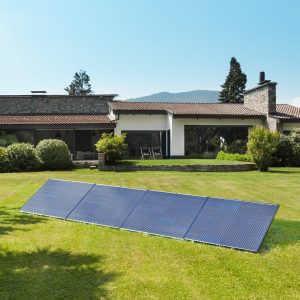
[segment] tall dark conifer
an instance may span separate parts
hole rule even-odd
[[[219,101],[223,102],[224,103],[242,103],[243,101],[243,94],[245,90],[247,80],[247,76],[242,71],[239,63],[234,56],[233,58],[232,56],[230,63],[230,70],[228,75],[226,78],[225,82],[222,86],[221,84],[222,90],[219,96]]]
[[[70,95],[89,95],[93,93],[92,88],[90,82],[90,78],[86,73],[86,71],[80,70],[80,71],[75,73],[73,77],[73,79],[69,86],[65,88],[65,92],[66,90],[69,94]]]

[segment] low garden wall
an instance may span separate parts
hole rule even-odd
[[[244,163],[240,164],[216,165],[152,165],[142,166],[138,165],[134,166],[126,166],[118,165],[114,166],[106,165],[99,165],[99,170],[104,171],[120,171],[118,172],[127,171],[173,171],[196,172],[230,172],[251,171],[256,169],[256,166],[252,163]]]

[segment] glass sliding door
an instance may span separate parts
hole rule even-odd
[[[122,133],[126,133],[127,137],[126,138],[126,142],[128,146],[126,153],[126,157],[129,158],[140,158],[141,156],[140,147],[161,147],[164,156],[166,155],[167,141],[167,136],[165,131],[122,131]]]
[[[194,155],[201,155],[209,156],[213,157],[219,150],[225,150],[234,149],[240,153],[244,153],[244,146],[247,140],[248,136],[248,126],[209,126],[189,125],[185,125],[185,156]]]

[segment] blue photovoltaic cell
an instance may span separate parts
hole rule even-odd
[[[52,180],[50,179],[29,199],[21,209],[22,212],[25,212],[60,218],[66,218],[71,211],[79,202],[89,191],[95,184],[57,180]]]
[[[128,216],[133,210],[146,192],[145,190],[140,190],[100,185],[95,185],[92,189],[72,212],[67,219],[108,226],[119,228]]]
[[[121,228],[129,230],[176,238],[183,238],[189,228],[206,201],[206,197],[201,197],[178,194],[160,192],[152,191],[148,191],[132,213],[130,215],[126,221],[121,227]]]
[[[185,239],[228,247],[257,252],[278,209],[278,205],[251,202],[228,200],[225,199],[209,198],[185,237]]]

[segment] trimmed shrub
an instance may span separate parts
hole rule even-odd
[[[8,165],[9,171],[31,171],[38,170],[40,166],[40,162],[36,155],[36,152],[34,148],[31,144],[25,143],[15,143],[7,147],[7,151]]]
[[[251,155],[255,163],[260,171],[268,171],[268,167],[270,166],[272,160],[272,156],[276,149],[278,144],[279,136],[279,132],[272,132],[267,129],[263,127],[256,127],[250,131],[249,140],[247,144],[248,151]]]
[[[3,172],[8,171],[9,167],[8,169],[8,160],[7,149],[4,147],[0,147],[0,172]]]
[[[247,154],[231,153],[226,153],[223,151],[219,151],[217,155],[216,159],[221,160],[237,161],[252,162],[253,162],[252,156]]]
[[[119,160],[122,158],[122,154],[125,149],[126,151],[127,145],[125,142],[126,136],[126,134],[118,135],[113,135],[113,133],[103,133],[100,140],[95,144],[97,151],[105,154],[105,159],[107,163],[112,164],[117,163],[115,162]]]
[[[53,170],[62,170],[71,168],[72,164],[70,157],[70,153],[67,144],[63,141],[56,139],[45,139],[40,141],[36,147],[37,156],[40,160],[42,164],[42,169]]]

